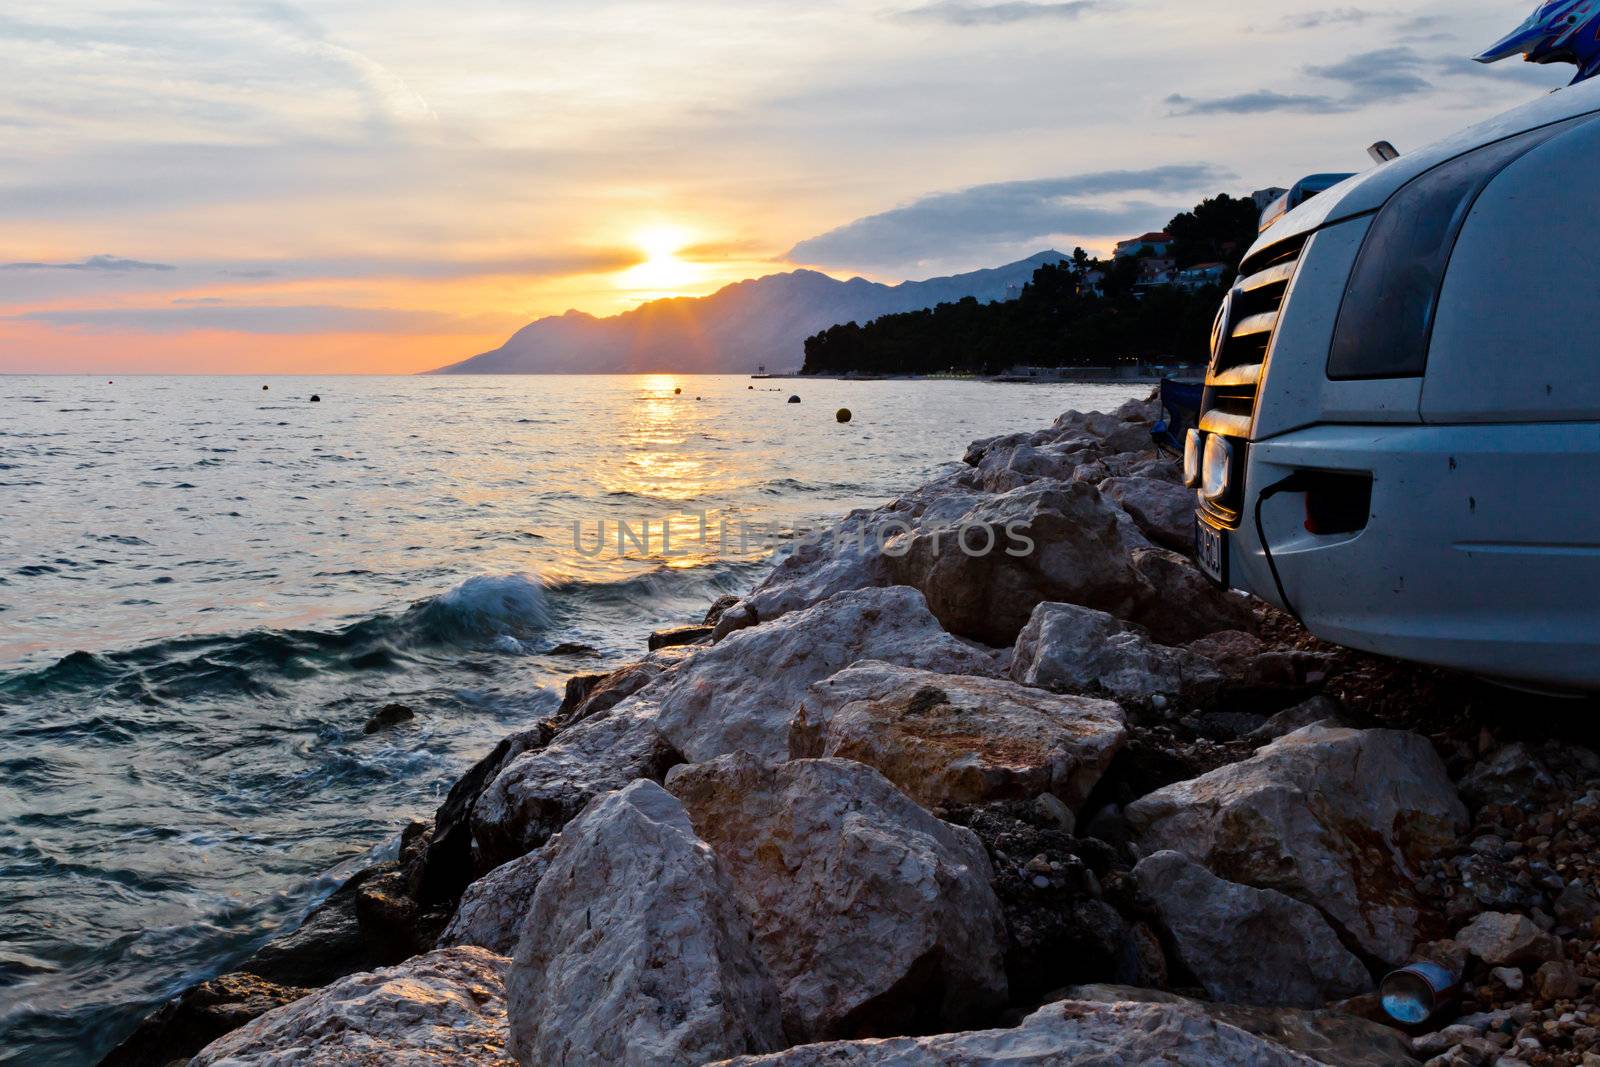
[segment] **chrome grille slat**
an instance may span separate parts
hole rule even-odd
[[[1275,310],[1250,316],[1240,320],[1231,333],[1231,338],[1240,339],[1262,334],[1270,334],[1276,326],[1278,314]]]
[[[1261,271],[1243,278],[1237,284],[1237,288],[1245,292],[1254,292],[1273,285],[1287,283],[1294,273],[1299,260],[1295,259],[1269,267]]]
[[[1269,248],[1242,264],[1242,277],[1237,280],[1224,303],[1213,333],[1213,349],[1198,426],[1202,432],[1248,441],[1252,431],[1259,390],[1284,302],[1299,264],[1304,237]],[[1218,521],[1228,526],[1237,525],[1239,500],[1204,501],[1203,508]]]

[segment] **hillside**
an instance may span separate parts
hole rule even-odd
[[[1047,250],[1007,266],[891,286],[856,278],[844,282],[814,271],[802,270],[734,283],[707,297],[655,300],[618,316],[599,318],[575,311],[538,320],[518,331],[499,348],[432,372],[438,374],[501,373],[628,373],[666,371],[690,373],[752,373],[762,366],[775,372],[800,368],[806,338],[838,323],[871,321],[884,315],[926,308],[971,296],[982,302],[1007,299],[1029,281],[1038,267],[1067,257]]]

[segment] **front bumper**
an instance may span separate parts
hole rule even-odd
[[[1254,525],[1255,493],[1298,470],[1371,473],[1371,517],[1359,532],[1322,536],[1305,531],[1303,493],[1283,493],[1262,505],[1262,525],[1289,601],[1313,633],[1337,644],[1534,685],[1600,691],[1600,443],[1600,423],[1545,423],[1459,426],[1315,426],[1249,445],[1243,522],[1228,533],[1231,583],[1282,607]]]

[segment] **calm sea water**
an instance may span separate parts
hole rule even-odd
[[[748,588],[768,557],[760,536],[717,545],[717,529],[799,530],[895,495],[945,468],[972,438],[1043,426],[1067,408],[1110,410],[1143,387],[926,382],[756,381],[735,377],[317,378],[313,379],[0,377],[0,1064],[92,1063],[133,1025],[146,1006],[223,969],[298,917],[350,870],[391,846],[406,818],[429,816],[456,775],[508,731],[553,709],[564,676],[637,657],[651,628],[696,620],[715,596]],[[419,718],[394,732],[365,735],[366,716],[392,700],[413,706]],[[653,529],[649,552],[615,538],[618,521]],[[549,655],[561,641],[593,645],[593,659]],[[674,521],[670,556],[659,541],[662,521]],[[593,557],[600,522],[608,545]],[[698,542],[702,512],[713,538]]]

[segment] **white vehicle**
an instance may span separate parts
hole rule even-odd
[[[1253,246],[1218,317],[1199,424],[1186,440],[1186,478],[1198,491],[1196,554],[1212,578],[1259,595],[1298,616],[1315,635],[1339,644],[1549,689],[1600,690],[1600,83],[1599,79],[1573,85],[1435,144],[1343,181],[1284,215]]]

